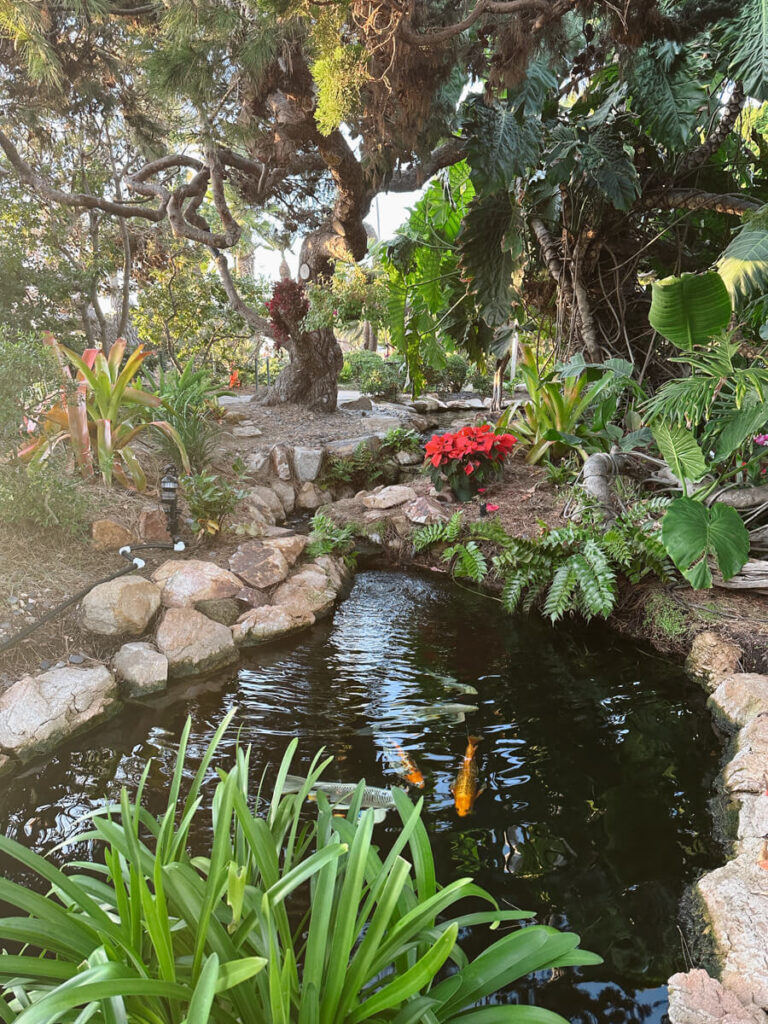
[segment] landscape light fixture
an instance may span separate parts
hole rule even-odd
[[[164,474],[160,482],[160,502],[165,514],[168,532],[173,540],[177,537],[178,530],[178,509],[177,505],[178,495],[178,471],[173,463],[165,467]]]

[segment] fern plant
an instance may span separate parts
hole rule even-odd
[[[351,566],[355,564],[355,555],[353,550],[356,528],[353,523],[348,523],[342,527],[337,525],[329,516],[321,511],[317,511],[311,521],[311,527],[310,540],[304,552],[310,560],[323,555],[341,555],[347,564]]]
[[[554,623],[567,614],[578,614],[588,620],[594,617],[607,618],[613,610],[618,592],[618,578],[621,574],[634,583],[649,575],[670,579],[673,571],[660,535],[659,519],[669,503],[668,499],[655,498],[637,502],[617,518],[607,531],[597,514],[586,513],[583,521],[547,531],[539,538],[510,537],[498,520],[481,520],[464,526],[460,512],[448,522],[430,525],[415,532],[414,545],[419,552],[437,543],[449,543],[442,556],[450,564],[453,575],[479,584],[485,581],[501,584],[501,601],[508,612],[529,611],[538,604]],[[480,545],[491,545],[493,550],[489,556]]]

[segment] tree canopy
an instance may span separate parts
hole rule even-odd
[[[149,234],[161,231],[204,249],[215,265],[229,303],[254,332],[273,333],[273,324],[239,289],[227,255],[243,238],[301,239],[301,281],[327,277],[337,259],[360,260],[369,246],[363,221],[377,192],[417,189],[438,171],[466,159],[475,196],[459,229],[459,276],[476,307],[466,312],[486,353],[503,351],[498,331],[527,310],[550,313],[559,342],[594,356],[618,349],[643,362],[651,350],[643,275],[706,267],[726,249],[736,216],[759,209],[766,198],[761,167],[766,148],[762,103],[768,99],[768,1],[654,0],[480,0],[461,4],[364,0],[174,0],[65,0],[59,3],[6,0],[0,4],[4,105],[0,136],[6,171],[54,217],[60,207],[109,228],[110,244],[121,258],[124,294]],[[340,359],[332,328],[309,330],[299,321],[291,324],[286,345],[292,360],[273,396],[333,408]],[[748,299],[750,282],[762,281],[764,237],[757,219],[731,248],[730,258],[749,263],[749,273],[737,273],[733,289]]]

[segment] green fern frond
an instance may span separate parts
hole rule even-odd
[[[455,576],[467,578],[478,584],[483,581],[488,572],[488,566],[485,557],[475,541],[470,540],[465,544],[458,543],[446,549],[443,555],[444,560],[452,563],[452,571]]]
[[[468,534],[472,539],[484,540],[497,545],[508,545],[511,539],[498,519],[489,519],[485,518],[477,520],[469,525],[468,530]]]
[[[412,537],[413,546],[416,552],[420,552],[438,543],[446,541],[446,531],[447,523],[442,522],[438,522],[418,528],[414,533]]]
[[[456,511],[446,525],[445,538],[446,542],[451,543],[457,540],[461,532],[463,524],[463,513],[460,511]]]

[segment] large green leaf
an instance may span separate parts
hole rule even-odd
[[[680,150],[685,146],[697,124],[699,110],[706,97],[706,84],[689,49],[668,41],[663,43],[646,44],[639,49],[629,67],[629,81],[632,111],[639,116],[641,126],[652,139],[673,150]]]
[[[717,502],[709,508],[702,503],[689,498],[678,498],[669,505],[662,522],[662,540],[668,553],[679,570],[695,589],[712,588],[712,575],[707,561],[710,556],[715,558],[724,579],[729,579],[741,570],[749,557],[749,534],[735,508]]]
[[[508,247],[507,236],[516,214],[507,192],[498,192],[476,199],[471,203],[458,239],[461,250],[461,266],[470,289],[474,293],[483,318],[489,326],[495,327],[505,323],[509,320],[513,296],[512,273],[516,262]]]
[[[727,21],[721,40],[726,57],[729,61],[728,74],[732,80],[741,82],[747,95],[761,101],[768,100],[768,0],[742,0],[734,5],[735,15]]]
[[[537,120],[529,118],[520,123],[512,110],[505,109],[497,104],[489,106],[479,96],[472,96],[467,100],[463,129],[467,142],[467,157],[470,165],[473,184],[479,193],[507,188],[513,179],[522,175],[536,166],[539,157],[540,139],[540,126]]]
[[[707,466],[703,453],[690,430],[676,424],[670,425],[661,422],[651,425],[652,432],[661,453],[671,470],[680,481],[698,481],[707,473]]]
[[[756,297],[765,293],[768,289],[768,230],[751,222],[735,235],[718,262],[719,273],[734,301]]]
[[[685,274],[679,277],[669,277],[653,283],[652,303],[649,318],[650,325],[663,336],[682,348],[690,349],[695,345],[704,343],[727,326],[732,310],[730,297],[723,279],[715,271],[699,275]]]

